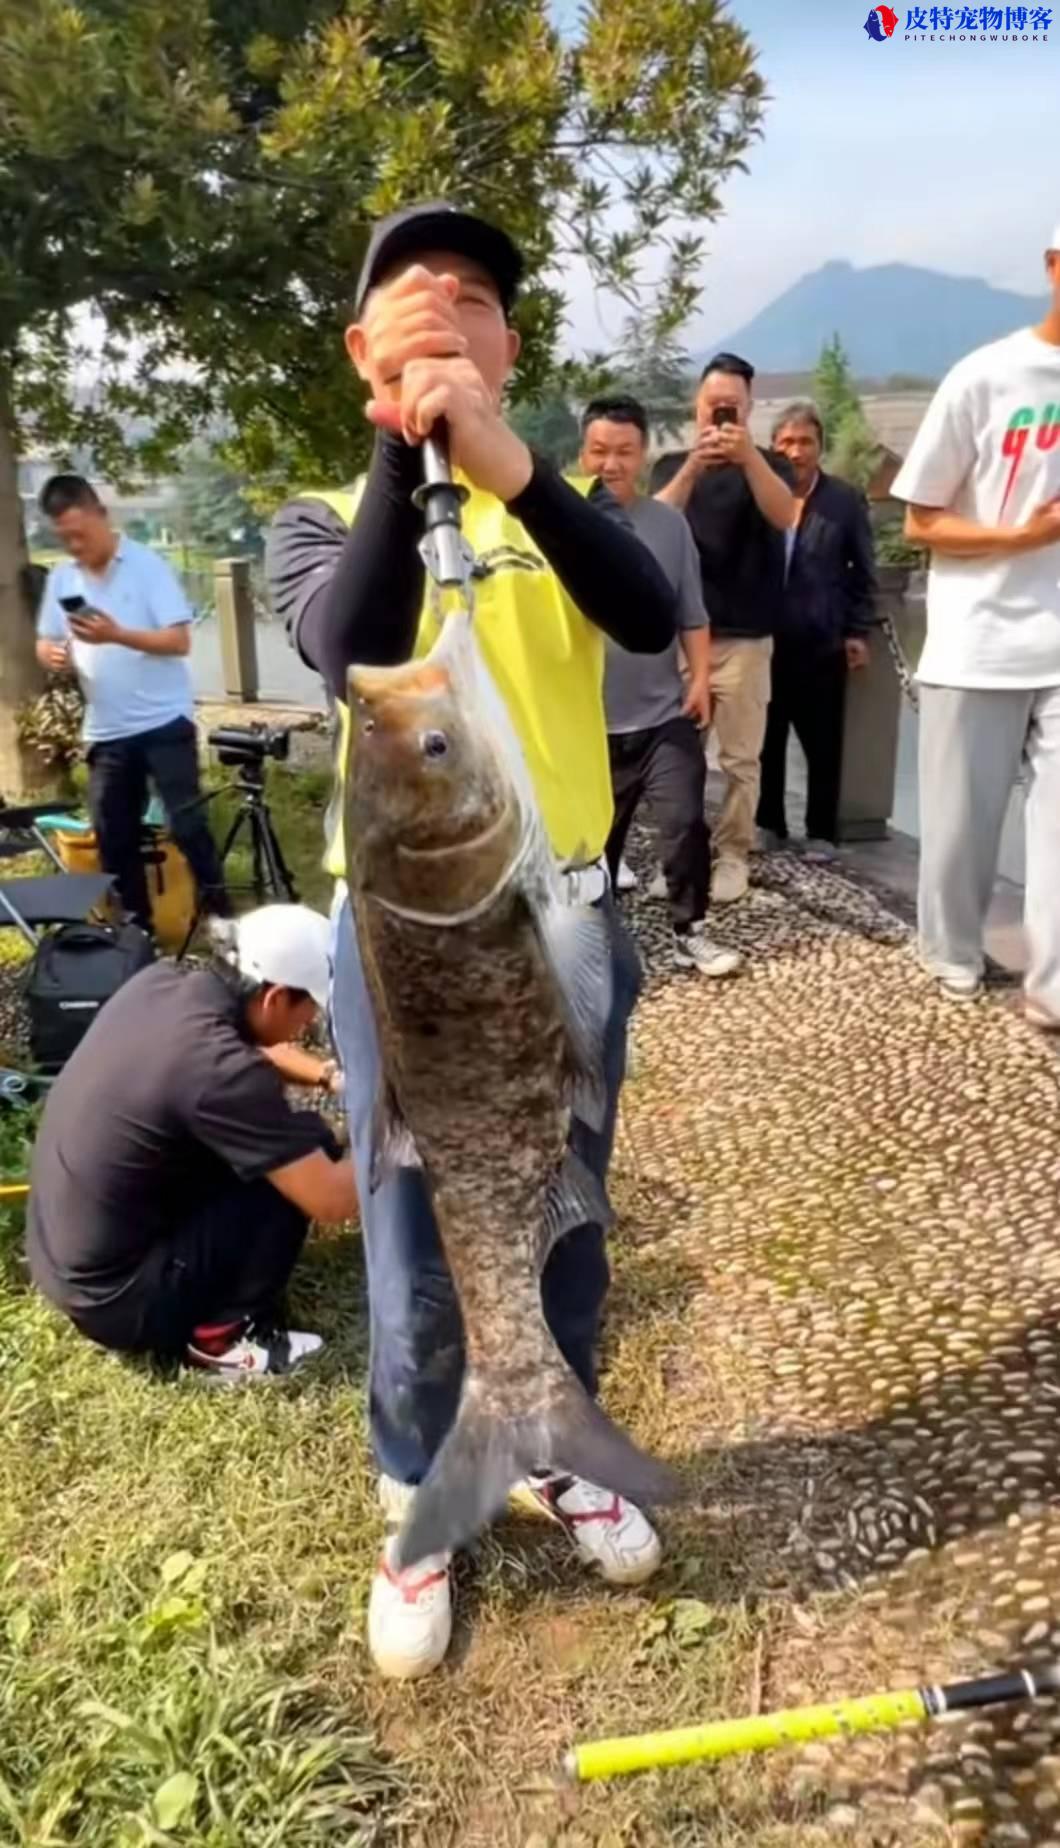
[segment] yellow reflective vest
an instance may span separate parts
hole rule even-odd
[[[604,637],[580,612],[516,518],[493,496],[472,489],[463,508],[463,529],[485,575],[475,581],[475,625],[478,642],[522,743],[549,838],[559,860],[596,859],[602,852],[612,823],[613,805],[603,700]],[[340,800],[332,804],[325,867],[337,879],[346,873]],[[344,492],[309,492],[301,498],[320,499],[350,526],[363,490],[363,480]],[[428,653],[439,633],[427,586],[414,648],[416,659]],[[349,740],[349,712],[340,700],[337,777],[344,778]],[[571,482],[583,494],[591,486],[588,478]]]

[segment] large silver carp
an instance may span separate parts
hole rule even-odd
[[[398,667],[351,669],[348,690],[351,736],[345,800],[347,874],[358,940],[378,1033],[382,1072],[373,1128],[372,1188],[395,1166],[422,1165],[463,1318],[467,1363],[457,1415],[413,1501],[397,1547],[400,1565],[466,1542],[500,1510],[512,1485],[535,1469],[574,1474],[639,1503],[668,1499],[675,1489],[669,1471],[636,1449],[592,1400],[560,1354],[544,1319],[539,1278],[554,1241],[578,1225],[609,1222],[609,1209],[599,1182],[568,1147],[572,1112],[598,1128],[606,1110],[601,1048],[611,995],[611,938],[600,911],[568,906],[511,721],[475,643],[468,614],[450,614],[430,655]]]

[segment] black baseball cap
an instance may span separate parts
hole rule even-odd
[[[479,263],[495,281],[505,314],[510,312],[524,268],[522,255],[508,234],[486,220],[445,201],[429,201],[400,210],[380,221],[373,229],[357,283],[354,307],[359,312],[371,287],[399,261],[431,250],[452,251]]]

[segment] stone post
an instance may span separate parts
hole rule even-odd
[[[842,843],[886,838],[894,800],[899,725],[902,694],[892,654],[883,628],[877,625],[869,636],[870,662],[866,668],[848,675],[840,788],[838,833]],[[904,627],[901,618],[909,574],[904,566],[879,567],[879,614],[888,616],[900,633]]]
[[[216,560],[214,568],[215,606],[220,638],[224,690],[227,696],[242,703],[252,703],[258,699],[258,672],[254,613],[250,582],[250,562],[244,558]]]

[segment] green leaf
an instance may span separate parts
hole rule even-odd
[[[95,1700],[88,1700],[79,1704],[77,1711],[81,1717],[101,1720],[112,1728],[119,1731],[125,1730],[133,1726],[134,1722],[131,1716],[105,1703]]]
[[[175,1633],[199,1630],[208,1620],[208,1612],[200,1602],[179,1595],[163,1600],[145,1612],[135,1623],[134,1632],[139,1643],[146,1647],[164,1642]]]
[[[188,1569],[181,1583],[181,1592],[188,1596],[193,1596],[202,1590],[208,1575],[209,1567],[206,1561],[198,1560]]]
[[[21,1650],[29,1638],[32,1627],[32,1616],[28,1607],[23,1606],[12,1613],[7,1622],[7,1630],[10,1641],[15,1649]]]
[[[155,1792],[152,1806],[156,1822],[163,1830],[171,1830],[179,1826],[190,1814],[197,1800],[199,1787],[197,1778],[188,1772],[178,1772],[167,1779]]]
[[[169,1556],[163,1563],[160,1574],[163,1584],[170,1586],[174,1585],[180,1581],[195,1563],[194,1557],[190,1552],[180,1551]]]
[[[716,1627],[717,1621],[714,1609],[699,1599],[680,1598],[673,1601],[670,1624],[674,1640],[680,1648],[698,1647]]]

